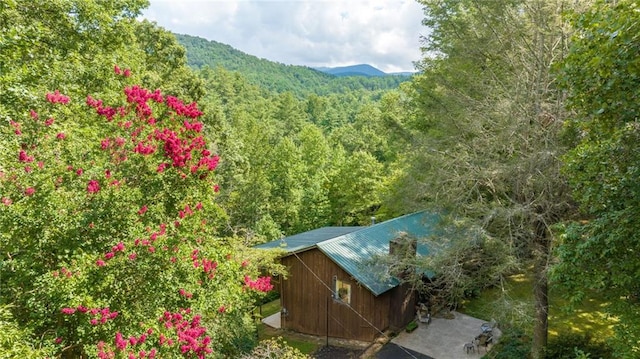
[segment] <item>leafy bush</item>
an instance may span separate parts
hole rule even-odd
[[[251,352],[246,354],[241,357],[243,359],[303,359],[308,357],[300,352],[299,350],[288,345],[281,337],[277,338],[267,339],[260,342]]]
[[[415,321],[411,321],[411,322],[407,324],[406,328],[406,332],[410,332],[409,333],[415,330],[418,326],[418,325]]]
[[[549,359],[571,359],[575,358],[578,351],[582,352],[590,358],[595,359],[601,358],[605,359],[613,357],[613,352],[610,346],[603,341],[598,340],[586,334],[566,334],[550,340],[546,348],[544,358]]]
[[[505,330],[498,343],[494,346],[490,352],[486,354],[483,358],[490,359],[503,359],[524,358],[528,358],[531,350],[531,338],[524,334],[523,330],[512,328],[511,329]]]
[[[53,354],[53,348],[45,346],[37,349],[29,342],[31,334],[19,326],[12,316],[8,306],[0,306],[0,359],[19,358],[41,358],[49,356]]]
[[[43,344],[55,348],[54,356],[102,358],[140,353],[153,357],[203,357],[209,354],[235,356],[255,346],[254,325],[249,315],[251,307],[273,288],[269,277],[261,277],[258,269],[269,265],[261,256],[243,247],[236,238],[221,238],[218,229],[225,220],[225,214],[216,203],[218,186],[213,172],[219,161],[204,137],[200,111],[195,103],[187,104],[175,97],[140,87],[129,70],[114,66],[114,80],[124,91],[98,100],[89,95],[84,99],[70,98],[57,90],[41,97],[36,105],[0,128],[2,141],[0,181],[0,245],[3,249],[0,302],[13,304],[10,311],[26,335],[11,348],[23,350],[21,357],[44,357],[27,352]],[[9,320],[8,329],[16,327]]]

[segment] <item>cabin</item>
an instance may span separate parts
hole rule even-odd
[[[433,235],[439,216],[425,211],[407,215],[365,227],[324,227],[255,246],[260,249],[279,249],[283,251],[280,261],[288,270],[288,276],[278,282],[281,299],[281,327],[306,334],[364,341],[372,341],[387,329],[398,331],[415,318],[416,296],[408,284],[401,284],[402,272],[394,274],[385,260],[390,255],[429,255],[429,247],[417,240]]]

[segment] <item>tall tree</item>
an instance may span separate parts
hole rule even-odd
[[[419,65],[423,73],[415,79],[412,93],[416,104],[423,114],[413,125],[424,133],[414,169],[406,177],[408,184],[417,190],[416,206],[435,205],[467,225],[480,228],[485,237],[504,241],[511,255],[533,265],[534,277],[535,322],[532,352],[534,358],[539,358],[547,340],[548,312],[548,292],[547,267],[550,259],[553,237],[551,226],[565,218],[571,207],[566,181],[560,173],[560,157],[564,151],[557,136],[565,117],[561,92],[556,88],[551,71],[552,65],[563,56],[566,45],[566,28],[560,15],[570,2],[534,0],[487,1],[465,0],[421,0],[425,11],[424,24],[432,30],[424,40],[424,58]]]
[[[640,356],[640,258],[638,254],[640,250],[640,189],[638,182],[640,155],[640,128],[637,123],[640,116],[640,56],[640,8],[635,1],[599,1],[586,11],[573,14],[573,22],[578,30],[573,38],[571,50],[562,68],[570,107],[574,112],[566,135],[576,146],[565,156],[566,172],[582,211],[581,220],[571,224],[559,250],[560,262],[553,272],[575,300],[582,300],[590,290],[596,290],[612,301],[608,310],[620,320],[615,329],[615,348],[620,359]]]

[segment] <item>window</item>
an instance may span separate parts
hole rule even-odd
[[[334,299],[338,300],[347,304],[351,304],[351,285],[345,281],[339,280],[334,275]]]

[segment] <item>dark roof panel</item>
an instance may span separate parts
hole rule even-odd
[[[277,248],[285,250],[287,253],[300,252],[315,247],[317,243],[326,241],[355,231],[366,227],[324,227],[321,228],[301,233],[278,240],[273,241],[258,245],[253,248],[262,249],[270,249]]]

